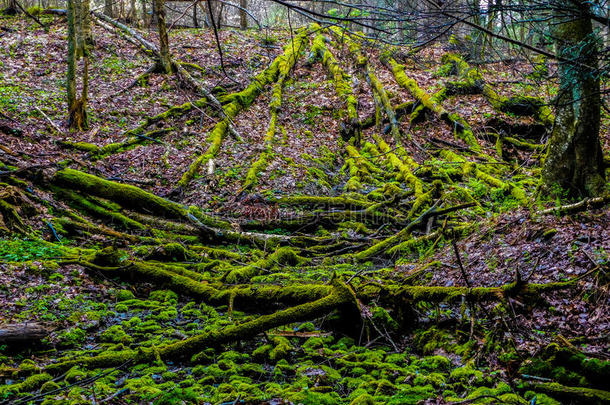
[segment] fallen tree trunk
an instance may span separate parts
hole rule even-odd
[[[522,390],[531,390],[547,394],[562,401],[568,401],[566,403],[610,404],[610,392],[604,390],[581,387],[572,387],[553,382],[527,382],[523,384]]]
[[[199,84],[184,68],[179,61],[171,59],[171,64],[173,69],[179,77],[209,102],[223,119],[227,119],[228,117],[221,104],[216,97]],[[106,22],[119,29],[137,41],[146,51],[154,56],[156,60],[161,60],[161,53],[155,44],[145,39],[133,29],[128,26],[117,21],[99,12],[91,12],[95,17]],[[232,123],[228,122],[228,129],[231,134],[238,139],[240,138],[237,132],[233,127]]]
[[[429,110],[436,114],[439,118],[450,126],[456,137],[461,139],[465,142],[475,151],[480,152],[481,148],[469,125],[462,117],[455,113],[450,113],[422,89],[418,86],[416,82],[405,74],[405,67],[397,63],[392,57],[382,59],[382,62],[391,69],[398,84],[409,91],[415,98]]]
[[[339,280],[333,279],[330,288],[330,293],[315,301],[306,303],[270,314],[261,316],[251,321],[202,334],[177,342],[146,349],[109,352],[93,357],[83,357],[73,360],[68,360],[47,366],[46,371],[57,374],[65,371],[74,366],[82,366],[90,369],[99,368],[115,367],[129,361],[139,363],[155,361],[182,359],[187,358],[209,347],[217,347],[223,344],[251,338],[268,330],[291,323],[308,321],[325,315],[346,305],[357,305],[353,291]]]
[[[564,205],[543,210],[538,212],[538,215],[544,215],[553,214],[560,215],[574,213],[587,210],[594,208],[601,207],[605,205],[610,202],[610,195],[600,196],[602,197],[589,198],[585,199],[573,204]]]
[[[0,325],[0,344],[5,344],[18,343],[23,344],[36,342],[48,336],[50,332],[49,328],[39,323],[34,322],[30,323],[10,324]]]

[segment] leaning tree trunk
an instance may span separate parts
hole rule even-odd
[[[574,1],[573,15],[566,16],[563,9],[556,18],[558,23],[554,33],[557,43],[557,56],[560,61],[559,66],[560,84],[555,125],[549,143],[548,151],[543,170],[543,181],[549,189],[557,185],[575,195],[596,195],[603,191],[605,184],[604,175],[603,156],[599,138],[600,122],[600,84],[597,66],[597,45],[594,37],[588,1]]]
[[[160,57],[158,65],[159,70],[165,73],[172,73],[172,68],[169,47],[169,42],[166,24],[166,16],[164,4],[164,0],[154,0],[154,7],[157,18],[157,22],[160,46]]]
[[[67,60],[68,64],[67,79],[67,95],[69,115],[68,122],[69,129],[84,130],[88,129],[87,99],[88,89],[88,56],[87,45],[83,34],[88,31],[85,27],[89,20],[88,18],[83,18],[84,10],[85,6],[81,0],[69,0],[67,16],[68,20],[68,56]],[[82,88],[80,97],[77,97],[77,62],[82,58],[84,62],[82,73]]]

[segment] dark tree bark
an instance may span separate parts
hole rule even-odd
[[[557,42],[557,56],[560,61],[559,66],[560,84],[555,125],[549,143],[548,151],[543,170],[543,180],[549,191],[553,186],[558,185],[572,194],[593,196],[602,192],[605,186],[603,156],[599,138],[600,124],[600,82],[597,67],[597,44],[594,37],[588,1],[573,1],[572,15],[565,16],[565,8],[561,11],[562,15],[556,15],[557,24],[554,34]]]
[[[248,28],[248,24],[247,15],[245,11],[246,8],[247,10],[248,4],[247,0],[240,0],[240,7],[243,8],[239,10],[240,20],[240,27],[242,30],[246,30]]]
[[[192,16],[193,20],[193,24],[195,28],[199,28],[199,23],[198,19],[197,6],[194,6],[193,8],[193,12]]]
[[[104,0],[104,14],[105,14],[112,18],[114,17],[113,12],[113,0]]]
[[[169,46],[169,42],[166,24],[166,16],[164,4],[164,0],[154,0],[154,6],[157,19],[157,25],[160,45],[159,49],[160,51],[160,57],[158,67],[159,70],[165,73],[172,73],[172,67]]]
[[[88,58],[87,42],[85,36],[91,29],[86,27],[90,20],[85,16],[85,12],[88,8],[83,0],[69,0],[67,16],[68,22],[68,67],[66,88],[69,114],[68,125],[70,129],[81,130],[86,130],[89,126],[87,108],[88,86],[88,67],[89,63]],[[77,64],[80,59],[83,59],[81,96],[77,98]]]

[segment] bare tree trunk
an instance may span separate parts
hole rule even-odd
[[[132,22],[132,24],[136,24],[136,21],[139,19],[137,18],[136,1],[134,0],[130,0],[130,18]]]
[[[68,61],[67,81],[66,85],[69,115],[68,122],[69,129],[84,130],[88,129],[87,99],[88,87],[88,58],[87,43],[83,35],[88,29],[83,26],[89,22],[89,18],[84,18],[84,9],[88,7],[80,0],[68,0]],[[82,92],[80,98],[77,97],[77,61],[82,58],[84,61],[82,80]]]
[[[90,0],[81,0],[82,4],[82,10],[81,23],[83,36],[86,46],[93,46],[94,42],[91,26],[90,5]],[[83,48],[83,56],[88,57],[87,51],[86,53],[87,48]]]
[[[248,28],[248,24],[247,15],[245,11],[246,8],[247,10],[248,5],[248,1],[246,0],[240,0],[240,7],[242,8],[239,13],[240,19],[240,27],[242,30],[246,30]]]
[[[193,8],[193,12],[192,16],[193,20],[193,24],[195,28],[199,28],[198,16],[197,11],[197,7],[196,4]]]
[[[555,125],[549,143],[548,151],[543,170],[543,178],[546,185],[550,190],[557,185],[567,190],[573,195],[584,195],[593,196],[602,192],[605,186],[603,156],[599,138],[600,124],[600,82],[597,70],[597,45],[593,36],[592,22],[589,17],[590,7],[587,1],[580,0],[574,4],[573,15],[556,15],[557,24],[554,33],[557,43],[557,55],[560,60],[559,66],[560,84]]]
[[[8,15],[14,15],[18,13],[19,11],[18,6],[17,8],[16,0],[9,0],[8,5],[4,10],[4,13]]]
[[[146,0],[141,0],[142,10],[141,16],[142,24],[145,26],[149,26],[148,22],[149,22],[148,18],[147,17],[147,13]]]
[[[113,0],[104,0],[104,14],[112,18],[114,17],[113,12]]]
[[[160,61],[159,59],[158,69],[164,73],[171,73],[172,71],[171,60],[169,46],[169,42],[166,24],[166,16],[164,4],[164,0],[154,0],[155,11],[157,18],[157,24],[159,39]]]

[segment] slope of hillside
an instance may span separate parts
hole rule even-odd
[[[537,191],[540,162],[553,118],[550,103],[556,91],[551,62],[547,78],[524,60],[473,66],[449,46],[438,46],[410,55],[407,49],[385,49],[335,29],[311,25],[292,32],[221,31],[225,76],[212,34],[205,30],[174,30],[169,37],[175,58],[222,103],[225,117],[176,75],[145,74],[153,60],[125,37],[95,25],[90,87],[91,130],[80,132],[67,131],[63,84],[66,34],[61,16],[42,15],[50,25],[48,33],[22,18],[2,17],[0,95],[0,384],[0,403],[146,403],[393,404],[496,403],[608,403],[608,283],[610,218],[609,197],[579,202],[539,197]],[[604,150],[610,149],[609,116],[601,121]],[[155,42],[153,32],[141,33]]]

